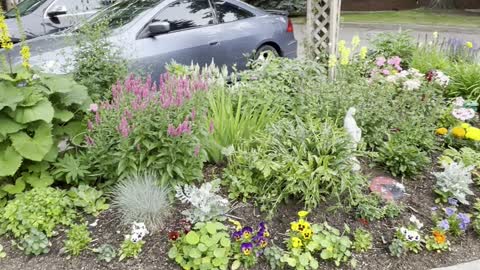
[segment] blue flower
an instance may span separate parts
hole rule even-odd
[[[448,207],[445,209],[445,212],[448,217],[452,216],[455,212],[456,210],[452,208]]]
[[[459,213],[457,216],[457,217],[460,221],[460,225],[459,225],[461,230],[464,231],[466,230],[471,221],[469,216],[467,214],[463,213]]]
[[[435,212],[434,211],[438,210],[438,207],[434,206],[436,207],[432,207],[431,210],[431,211]]]
[[[448,203],[452,206],[458,206],[458,200],[454,198],[448,198]]]
[[[445,220],[440,221],[439,225],[438,225],[442,230],[447,231],[449,230],[450,226],[448,221],[444,219]]]

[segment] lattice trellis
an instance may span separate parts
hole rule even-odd
[[[307,24],[306,26],[307,42],[310,48],[309,52],[311,57],[316,58],[325,59],[326,55],[336,54],[337,50],[338,37],[340,21],[341,0],[307,0]],[[331,73],[333,77],[333,71]]]

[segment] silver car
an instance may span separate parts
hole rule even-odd
[[[121,1],[100,12],[86,23],[94,24],[106,18],[112,31],[109,38],[112,43],[120,48],[125,57],[130,60],[132,68],[151,72],[154,78],[164,71],[165,64],[175,59],[176,63],[186,64],[197,63],[201,65],[210,64],[213,60],[216,65],[236,65],[239,70],[245,68],[248,60],[246,55],[255,52],[255,57],[268,52],[283,57],[294,58],[297,54],[297,42],[294,37],[292,23],[284,13],[276,11],[264,11],[237,0],[216,1],[212,0],[131,0]],[[60,66],[66,62],[65,58],[73,54],[65,41],[75,30],[71,32],[42,37],[29,41],[32,51],[32,64],[43,67],[52,66],[52,60]]]

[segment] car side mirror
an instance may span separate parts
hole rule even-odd
[[[67,7],[62,5],[58,5],[60,6],[54,6],[51,10],[47,12],[47,16],[50,18],[53,18],[58,17],[58,16],[67,14]]]
[[[148,25],[148,29],[150,36],[153,36],[166,33],[170,31],[170,23],[165,21],[155,21],[157,22],[153,22]]]

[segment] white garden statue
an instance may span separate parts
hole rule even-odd
[[[354,117],[356,110],[354,107],[350,107],[347,112],[344,121],[344,127],[347,132],[350,136],[352,140],[352,145],[353,149],[357,149],[357,145],[361,140],[361,130],[358,126]],[[360,166],[359,161],[355,158],[357,157],[352,157],[352,164],[353,162],[352,170],[355,171],[359,171],[361,167]]]

